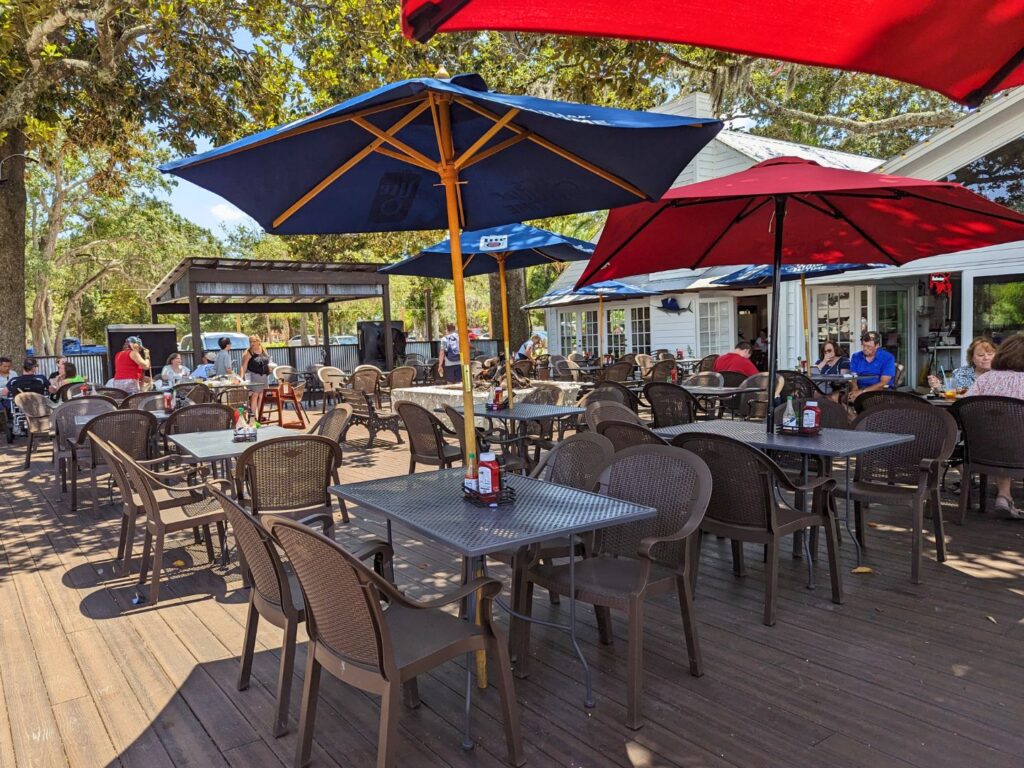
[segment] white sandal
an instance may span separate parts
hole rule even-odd
[[[1015,506],[1012,498],[1000,495],[996,497],[994,506],[996,511],[1006,512],[1012,519],[1024,519],[1024,511]]]

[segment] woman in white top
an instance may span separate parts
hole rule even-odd
[[[168,356],[165,366],[162,369],[160,378],[166,384],[173,386],[177,381],[188,377],[190,372],[188,368],[182,364],[182,359],[179,353],[175,352]]]

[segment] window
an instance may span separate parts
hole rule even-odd
[[[599,335],[598,314],[596,310],[587,310],[582,312],[582,320],[580,344],[581,344],[581,351],[589,355],[598,353]]]
[[[625,309],[613,309],[606,312],[607,321],[606,332],[606,344],[607,352],[616,357],[623,355],[626,351],[625,316]]]
[[[947,181],[959,182],[973,191],[986,197],[991,200],[1019,211],[1024,212],[1024,142],[1024,136],[1020,136],[961,168],[946,177]]]
[[[698,335],[700,355],[723,354],[732,350],[734,345],[731,323],[732,302],[728,299],[700,299],[698,314]]]
[[[632,352],[649,354],[651,350],[651,337],[650,306],[630,308],[631,336]]]
[[[577,314],[574,312],[558,312],[560,350],[562,355],[567,355],[575,350],[577,339]]]
[[[973,318],[973,331],[976,336],[991,334],[998,342],[1015,333],[1024,331],[1024,274],[1014,274],[974,278]]]
[[[843,346],[844,350],[849,351],[852,338],[851,325],[853,296],[851,290],[838,290],[830,292],[818,292],[815,297],[815,318],[817,330],[817,339],[819,348],[826,340],[834,340]]]

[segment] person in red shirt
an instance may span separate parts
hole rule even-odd
[[[715,361],[713,368],[714,372],[739,372],[746,376],[754,376],[760,372],[750,360],[752,353],[752,346],[749,342],[740,341],[733,351],[719,356]]]

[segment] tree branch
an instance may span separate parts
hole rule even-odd
[[[781,105],[754,93],[749,94],[759,105],[765,115],[796,120],[807,124],[837,129],[855,135],[870,136],[895,131],[929,127],[949,127],[960,119],[961,115],[951,110],[940,110],[906,113],[876,120],[865,121],[831,115],[820,115]]]

